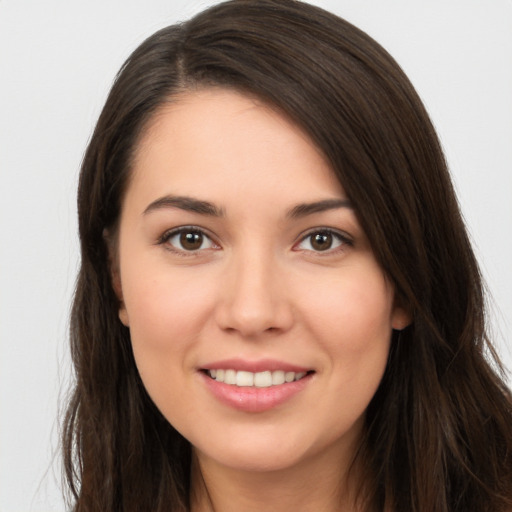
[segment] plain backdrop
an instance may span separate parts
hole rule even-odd
[[[0,0],[0,437],[0,512],[65,511],[59,488],[61,470],[58,455],[58,421],[70,377],[67,332],[69,308],[78,263],[75,191],[82,154],[115,74],[130,52],[146,37],[163,26],[186,18],[214,2],[174,0]],[[506,365],[512,369],[510,342],[512,338],[512,2],[508,0],[372,0],[320,0],[312,2],[337,13],[371,34],[398,60],[420,93],[435,123],[447,155],[461,204],[492,297],[492,319],[494,335]]]

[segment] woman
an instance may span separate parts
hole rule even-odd
[[[512,506],[512,399],[498,372],[500,365],[486,337],[482,285],[436,134],[416,93],[393,59],[372,39],[348,23],[320,9],[295,1],[240,0],[215,6],[183,24],[163,29],[143,43],[122,67],[103,110],[83,161],[78,198],[82,260],[72,316],[72,348],[77,381],[66,419],[64,445],[67,476],[77,511],[134,510],[284,510],[425,511],[510,510]]]

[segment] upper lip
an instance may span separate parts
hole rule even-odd
[[[294,364],[273,359],[261,359],[252,361],[236,358],[211,362],[199,367],[203,370],[232,369],[236,371],[246,371],[256,373],[266,371],[276,371],[280,370],[288,372],[295,372],[295,373],[312,371],[312,368],[302,366]]]

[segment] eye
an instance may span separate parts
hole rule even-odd
[[[346,236],[328,229],[321,229],[309,233],[300,240],[296,247],[297,250],[304,250],[318,252],[325,252],[337,249],[344,245],[351,245],[351,241]]]
[[[170,245],[172,249],[181,252],[194,252],[202,250],[216,248],[217,246],[210,237],[205,234],[202,230],[192,227],[183,227],[166,232],[159,241],[159,243]]]

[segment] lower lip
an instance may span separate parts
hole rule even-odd
[[[240,387],[219,382],[209,376],[203,372],[200,372],[207,387],[219,401],[235,409],[246,412],[262,412],[270,410],[286,402],[299,393],[306,387],[311,380],[313,374],[308,374],[299,380],[278,385],[261,388],[253,387]]]

